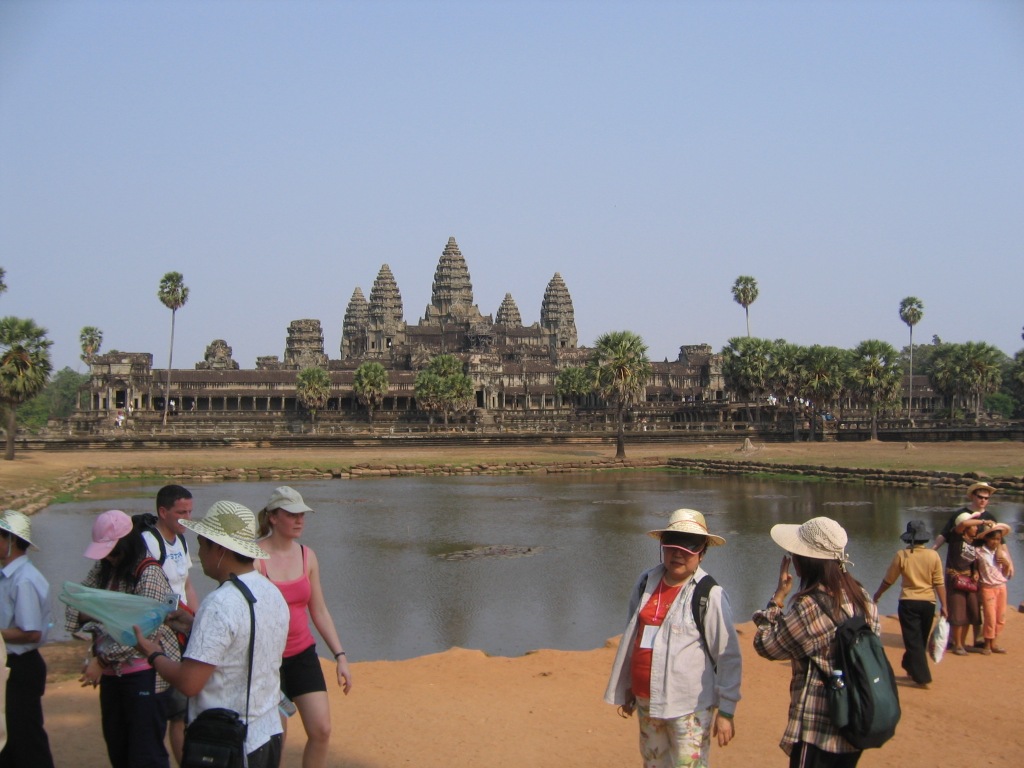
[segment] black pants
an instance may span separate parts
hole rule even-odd
[[[20,654],[9,654],[7,662],[10,673],[6,688],[7,745],[0,754],[0,768],[18,768],[26,765],[35,768],[50,768],[54,766],[47,734],[44,728],[43,712],[41,700],[45,690],[46,664],[38,649]]]
[[[799,742],[794,746],[790,755],[790,768],[854,768],[862,753],[861,751],[846,753],[833,753],[824,751],[813,745],[803,742]]]
[[[100,682],[100,702],[102,729],[107,748],[108,757],[113,768],[168,768],[169,762],[164,742],[167,721],[163,699],[155,693],[155,671],[150,669],[118,676],[102,675]]]
[[[915,682],[921,684],[931,683],[932,679],[927,657],[927,645],[935,614],[935,603],[931,601],[915,600],[900,600],[898,604],[898,614],[905,650],[902,661],[902,667]]]

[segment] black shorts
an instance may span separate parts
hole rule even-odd
[[[282,661],[280,673],[282,692],[292,700],[302,695],[314,692],[327,690],[326,684],[319,658],[316,653],[315,643],[303,651],[291,657],[285,657]]]

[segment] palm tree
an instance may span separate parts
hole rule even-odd
[[[982,342],[969,342],[961,344],[942,344],[934,354],[929,377],[934,388],[944,396],[950,407],[950,417],[954,417],[957,404],[963,404],[974,412],[975,420],[979,419],[985,395],[998,391],[1002,381],[1002,368],[1007,359],[1004,353],[992,345]]]
[[[760,405],[768,388],[771,371],[771,357],[773,342],[764,339],[745,337],[733,337],[722,351],[722,372],[728,387],[745,400],[748,421],[760,422]],[[750,402],[755,404],[756,417],[750,413]]]
[[[878,340],[867,340],[860,343],[852,352],[850,376],[851,388],[856,398],[869,408],[871,416],[871,440],[878,440],[877,417],[879,410],[898,402],[902,377],[902,372],[899,366],[897,351],[888,343]]]
[[[7,286],[5,282],[5,269],[2,267],[0,267],[0,294],[2,294],[7,290]]]
[[[651,375],[652,368],[647,356],[647,347],[640,336],[630,331],[608,332],[597,339],[587,367],[595,390],[606,402],[614,404],[616,412],[617,433],[616,444],[616,459],[625,459],[624,422],[624,412],[636,401],[644,397],[647,382]]]
[[[593,383],[585,368],[571,366],[564,369],[557,374],[555,385],[556,391],[563,402],[568,401],[572,402],[574,406],[578,406],[581,399],[587,395],[593,392]]]
[[[80,343],[82,352],[81,359],[86,365],[90,367],[94,358],[99,352],[103,338],[103,333],[99,328],[92,326],[86,326],[81,329],[80,334]]]
[[[10,461],[14,459],[15,439],[17,426],[16,419],[16,407],[33,397],[43,390],[53,369],[49,351],[52,341],[46,338],[47,329],[37,326],[32,320],[8,316],[0,320],[0,403],[6,408],[6,443],[4,459]]]
[[[844,389],[844,381],[846,354],[844,350],[830,346],[814,345],[806,349],[799,366],[800,386],[800,393],[811,405],[811,423],[810,440],[815,441],[817,414],[826,410],[834,404]]]
[[[750,338],[749,306],[758,298],[758,288],[756,278],[749,276],[739,276],[736,280],[731,290],[734,301],[742,306],[745,311],[746,319],[747,337]]]
[[[805,354],[805,348],[778,338],[772,344],[770,355],[767,384],[768,390],[781,403],[787,403],[792,420],[792,433],[794,442],[798,440],[799,432],[798,414],[800,403],[799,395],[800,385],[799,363]]]
[[[373,431],[374,415],[374,409],[381,405],[389,389],[389,379],[387,370],[377,361],[368,361],[361,364],[354,372],[353,389],[359,401],[367,407],[371,432]]]
[[[899,314],[902,321],[908,326],[910,335],[909,340],[909,381],[908,404],[908,416],[913,426],[912,417],[913,371],[913,327],[923,318],[923,302],[915,296],[909,296],[900,301]]]
[[[311,414],[313,432],[316,433],[316,417],[317,411],[326,408],[330,397],[331,387],[330,377],[327,371],[317,366],[311,366],[298,371],[296,382],[296,398]]]
[[[462,362],[452,354],[440,354],[431,359],[427,367],[417,375],[414,384],[414,389],[417,405],[423,410],[429,413],[439,412],[443,414],[445,429],[448,427],[450,413],[469,410],[474,402],[474,384],[471,378],[465,374]]]
[[[177,272],[167,272],[161,280],[158,291],[158,298],[172,313],[169,360],[166,375],[163,420],[163,424],[166,425],[169,411],[169,399],[170,383],[173,353],[174,334],[176,311],[185,305],[188,299],[189,291],[188,287],[184,285],[182,273]]]

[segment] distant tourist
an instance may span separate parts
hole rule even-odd
[[[0,516],[0,632],[6,648],[9,674],[5,687],[6,725],[8,733],[7,743],[0,752],[0,768],[50,768],[54,765],[44,722],[42,699],[45,689],[47,668],[39,649],[45,642],[51,622],[49,584],[27,556],[28,549],[33,546],[30,519],[20,511],[6,510]]]
[[[725,539],[709,532],[703,515],[693,509],[674,510],[666,527],[647,533],[660,541],[660,564],[642,573],[630,594],[627,625],[620,642],[604,698],[626,717],[637,711],[640,731],[640,749],[645,768],[669,768],[707,765],[713,736],[721,747],[728,745],[735,733],[733,720],[740,697],[741,652],[727,595],[700,566],[709,548],[725,544]],[[700,585],[715,584],[708,591]],[[705,608],[695,612],[694,603]]]
[[[302,764],[304,768],[326,766],[331,725],[326,682],[309,625],[310,618],[335,659],[337,683],[347,695],[352,688],[352,676],[345,653],[323,595],[318,559],[312,548],[298,543],[304,529],[305,514],[313,512],[294,488],[283,486],[274,490],[267,504],[259,514],[260,545],[269,554],[269,559],[258,561],[257,568],[279,588],[289,606],[290,616],[287,641],[281,666],[281,686],[283,694],[295,703],[307,735]]]
[[[894,584],[897,578],[901,578],[901,591],[898,607],[898,614],[905,650],[901,664],[911,679],[920,686],[927,686],[932,679],[927,656],[927,646],[935,616],[937,595],[941,617],[947,617],[947,596],[942,562],[937,552],[922,545],[928,542],[931,536],[924,521],[916,520],[908,523],[906,531],[899,537],[908,546],[897,552],[873,597],[876,603],[888,588]]]
[[[138,647],[162,677],[189,697],[189,721],[208,709],[225,708],[239,713],[247,722],[245,742],[247,768],[277,768],[281,762],[282,728],[278,710],[280,695],[280,662],[287,634],[288,608],[278,589],[254,569],[254,560],[268,557],[256,543],[256,520],[252,510],[231,501],[217,501],[201,520],[183,520],[181,524],[198,535],[198,556],[205,574],[221,585],[203,600],[195,616],[184,658],[180,662],[167,657],[159,645],[137,634]],[[232,580],[234,576],[253,594],[256,632],[253,641],[252,676],[249,680],[249,652],[252,622],[248,600]]]
[[[1010,533],[1010,527],[1004,523],[996,523],[985,527],[979,532],[976,541],[981,542],[977,550],[978,558],[979,588],[983,619],[984,648],[981,653],[988,655],[995,653],[1003,654],[1007,651],[996,642],[1005,625],[1007,604],[1007,584],[1011,569],[998,556],[1004,542],[1004,537]]]
[[[973,627],[974,647],[979,649],[985,646],[983,634],[980,605],[976,586],[963,589],[967,579],[977,582],[976,551],[974,535],[985,522],[998,522],[988,509],[991,497],[996,491],[995,487],[986,482],[975,482],[968,487],[966,493],[968,505],[953,513],[938,537],[933,548],[937,549],[945,542],[947,546],[945,564],[949,619],[951,627],[951,643],[954,655],[967,655],[966,644],[968,627]],[[1013,576],[1013,564],[1006,546],[1000,546],[998,556],[1005,565],[1009,577]]]

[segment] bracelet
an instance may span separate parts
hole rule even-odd
[[[153,666],[155,659],[160,656],[167,656],[162,650],[157,650],[150,654],[147,658],[147,663],[151,666]]]
[[[718,715],[727,719],[732,720],[734,719],[734,713],[727,713],[723,711],[719,710]]]
[[[774,595],[768,602],[767,608],[776,607],[784,610],[784,605],[782,605],[776,601]]]
[[[342,656],[346,656],[346,652],[343,650],[334,654],[334,658],[337,660],[338,658]]]

